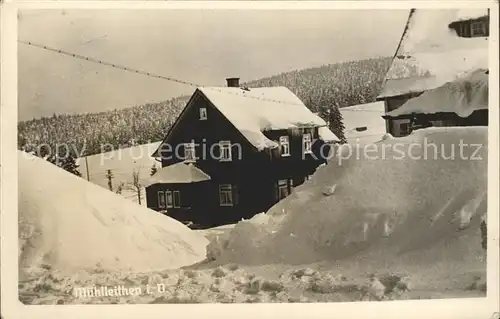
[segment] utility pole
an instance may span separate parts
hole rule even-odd
[[[113,191],[113,187],[112,180],[114,176],[113,175],[111,169],[108,169],[107,172],[106,177],[108,180],[108,187],[110,191]]]
[[[89,169],[87,157],[86,155],[84,156],[86,165],[86,170],[87,180],[90,181],[89,173]]]

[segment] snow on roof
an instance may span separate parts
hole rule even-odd
[[[386,127],[385,120],[381,117],[385,114],[384,102],[380,101],[380,102],[369,103],[363,104],[340,108],[340,111],[343,117],[343,121],[345,128],[345,135],[348,143],[355,143],[366,144],[379,141],[386,131]],[[361,130],[366,126],[366,130]]]
[[[272,130],[288,129],[297,127],[312,126],[321,127],[326,125],[325,121],[310,111],[299,98],[286,87],[278,87],[250,88],[248,91],[240,88],[228,87],[203,87],[199,89],[222,114],[241,132],[250,143],[260,150],[278,147],[278,143],[267,138],[262,132]],[[328,141],[333,140],[340,140],[327,128],[321,130],[320,138],[323,138]]]
[[[455,113],[461,117],[469,117],[474,111],[488,108],[488,75],[485,70],[478,69],[455,81],[449,82],[440,87],[425,92],[415,98],[410,99],[400,107],[388,113],[387,116],[394,117],[415,113],[426,114],[433,114],[443,112],[451,112]]]
[[[486,8],[469,8],[465,9],[457,9],[456,12],[456,17],[455,21],[461,21],[480,18],[488,14],[488,9]]]
[[[193,183],[210,180],[212,178],[200,169],[196,167],[191,163],[180,162],[178,163],[161,168],[150,178],[148,180],[145,185],[146,187],[154,184],[171,183]]]
[[[417,9],[410,15],[406,31],[403,35],[401,42],[385,79],[382,91],[378,98],[394,96],[415,92],[420,92],[437,87],[473,69],[482,68],[488,68],[488,37],[467,38],[459,37],[454,30],[449,28],[449,23],[488,15],[487,9],[449,9]],[[411,79],[416,81],[407,81]]]
[[[319,127],[318,130],[319,139],[323,141],[328,143],[333,142],[338,142],[341,140],[326,126],[321,126],[323,127]]]

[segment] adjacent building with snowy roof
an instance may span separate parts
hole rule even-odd
[[[285,87],[241,88],[237,78],[229,78],[227,87],[203,87],[197,88],[162,142],[152,156],[161,161],[162,167],[152,178],[146,191],[148,207],[158,211],[166,211],[171,216],[179,220],[209,227],[232,223],[265,211],[292,191],[293,187],[302,184],[330,154],[331,144],[340,141],[328,128],[326,122],[308,109],[298,97]]]
[[[489,72],[484,69],[477,69],[463,76],[456,80],[448,82],[437,88],[426,91],[417,97],[410,99],[400,107],[385,114],[383,118],[390,119],[409,119],[411,124],[411,129],[434,126],[488,126],[488,80]]]
[[[423,92],[440,87],[446,83],[453,81],[467,73],[477,69],[488,69],[489,9],[412,9],[398,46],[394,55],[392,63],[385,78],[378,100],[384,101],[387,114],[395,110],[412,98],[419,96]],[[388,117],[386,121],[386,131],[394,136],[404,136],[411,132],[410,118],[394,118]]]

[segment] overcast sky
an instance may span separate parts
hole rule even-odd
[[[394,53],[408,15],[408,11],[368,10],[279,11],[247,10],[234,11],[220,10],[62,10],[22,11],[19,18],[19,40],[31,41],[118,64],[185,80],[202,85],[224,86],[226,77],[239,77],[244,82],[288,71],[344,61],[381,56],[390,56]],[[95,112],[164,100],[193,92],[192,87],[152,78],[72,58],[19,43],[19,120],[59,113]]]

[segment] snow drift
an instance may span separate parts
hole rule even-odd
[[[482,254],[478,232],[481,215],[486,213],[487,165],[487,127],[448,128],[421,129],[404,138],[392,138],[361,148],[354,149],[350,146],[340,149],[327,165],[319,169],[311,180],[296,188],[292,195],[277,204],[265,215],[257,215],[251,220],[238,223],[225,241],[213,242],[209,247],[209,256],[215,256],[222,261],[250,264],[282,263],[303,264],[324,260],[341,260],[370,258],[370,265],[375,266],[377,260],[387,263],[405,260],[414,263],[436,264],[440,260],[462,261],[476,254]]]
[[[71,174],[39,158],[20,152],[18,158],[19,166],[19,266],[22,272],[29,273],[36,268],[47,267],[64,272],[96,269],[119,271],[123,270],[144,271],[159,269],[176,268],[197,262],[205,258],[206,239],[187,228],[179,222],[133,203],[103,188]]]

